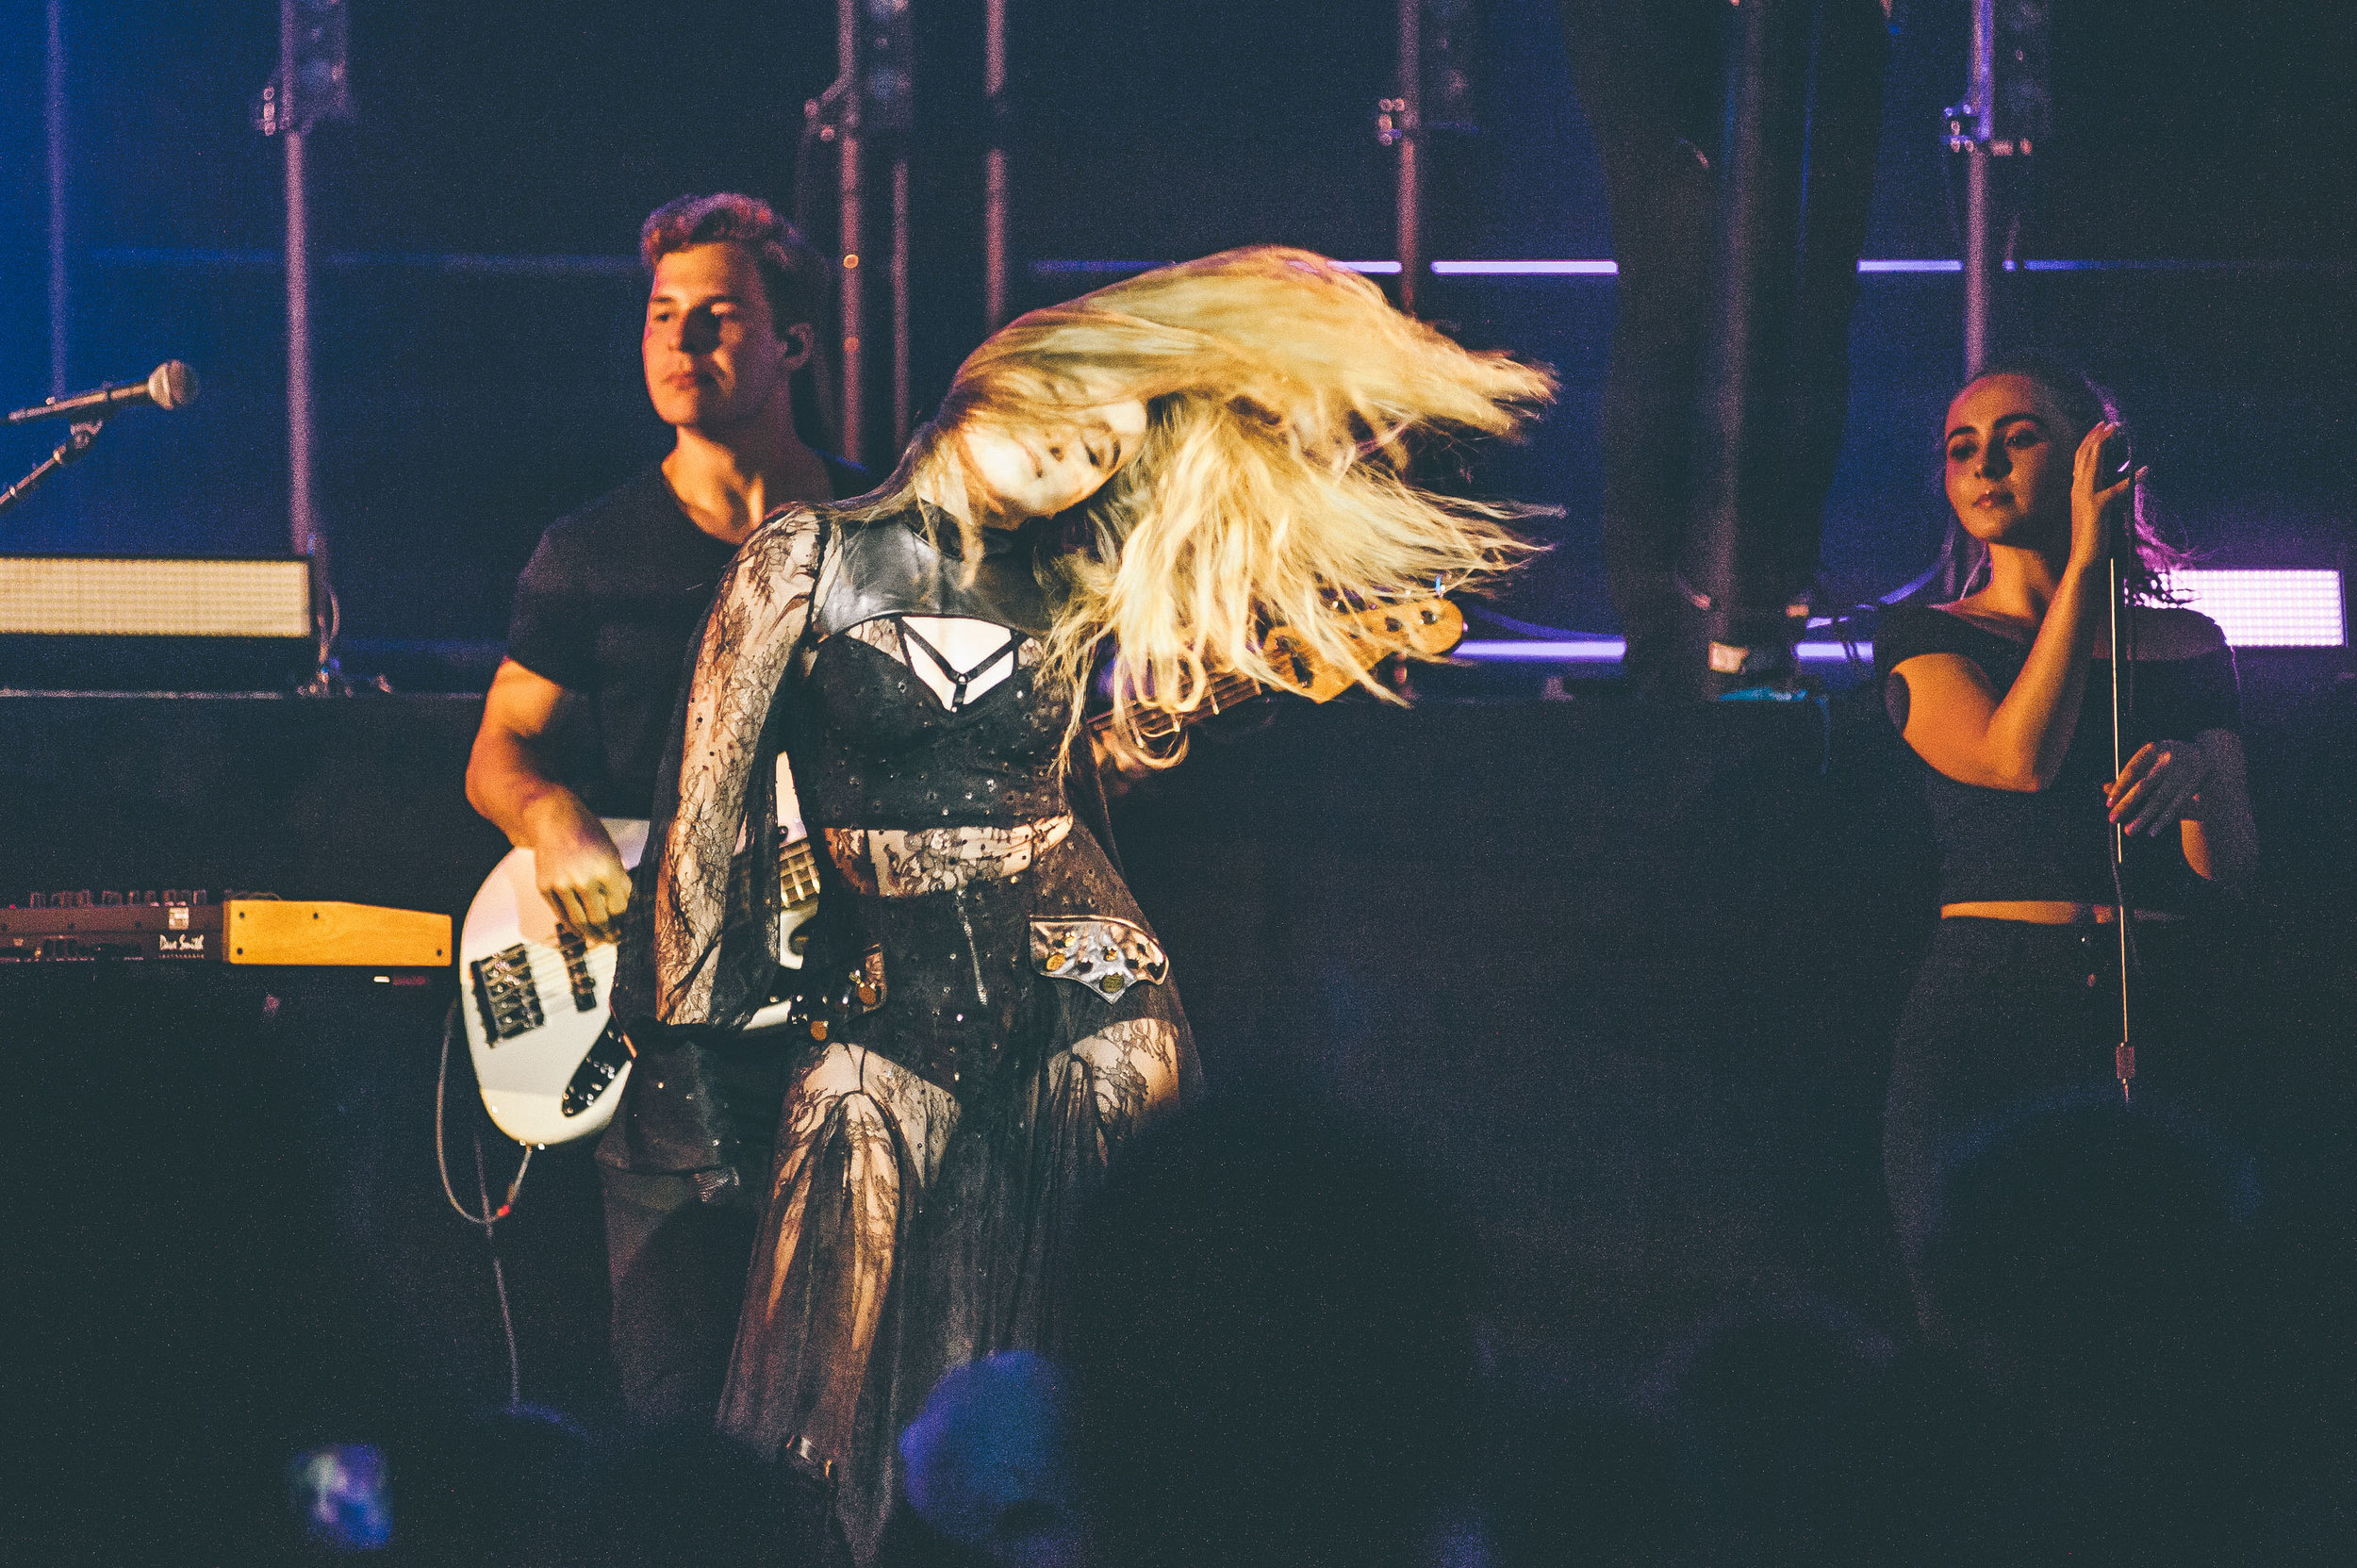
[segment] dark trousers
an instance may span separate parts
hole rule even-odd
[[[634,1419],[659,1427],[710,1428],[716,1420],[767,1186],[791,1046],[804,1037],[798,1032],[766,1030],[744,1034],[707,1054],[711,1091],[721,1103],[734,1144],[736,1180],[710,1201],[691,1173],[630,1171],[601,1164],[612,1301],[611,1344],[626,1408]]]
[[[1996,919],[1943,918],[1903,1011],[1886,1107],[1884,1147],[1887,1189],[1919,1304],[1925,1300],[1924,1254],[1939,1220],[1943,1188],[1976,1152],[2023,1117],[2075,1104],[2119,1101],[2114,1054],[2120,1032],[2117,929],[2110,926],[2052,926]],[[2238,1078],[2245,1047],[2220,1027],[2235,1011],[2218,993],[2223,977],[2200,925],[2140,925],[2131,995],[2137,1060],[2132,1089],[2137,1106],[2186,1132],[2222,1139],[2239,1136],[2243,1117]]]
[[[1674,580],[1692,498],[1691,456],[1717,281],[1717,229],[1728,53],[1739,13],[1722,0],[1562,0],[1574,80],[1601,156],[1617,261],[1616,314],[1599,436],[1605,468],[1602,528],[1610,595],[1629,645],[1624,671],[1652,689],[1674,679],[1675,637],[1684,618]],[[1816,26],[1802,242],[1787,371],[1771,408],[1784,504],[1761,523],[1778,530],[1774,552],[1790,594],[1806,589],[1815,575],[1825,498],[1838,455],[1849,391],[1848,336],[1879,134],[1887,21],[1877,0],[1821,0]]]
[[[705,1203],[689,1175],[631,1172],[601,1166],[613,1306],[610,1339],[626,1408],[634,1419],[664,1428],[709,1428],[716,1417],[747,1277],[758,1215],[740,1191],[725,1203]]]

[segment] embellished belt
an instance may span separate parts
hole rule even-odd
[[[1113,916],[1092,916],[1031,920],[1030,924],[1030,950],[1034,967],[1040,974],[1074,982],[1113,999],[1134,983],[1162,983],[1169,970],[1166,955],[1155,939],[1134,923]]]
[[[908,830],[824,829],[823,835],[830,859],[856,893],[897,900],[958,889],[975,883],[1005,879],[1026,870],[1039,855],[1063,840],[1074,823],[1069,813],[1010,826],[980,825]]]

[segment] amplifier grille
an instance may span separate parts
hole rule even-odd
[[[307,638],[311,634],[309,566],[302,559],[228,559],[38,556],[0,556],[0,635]]]

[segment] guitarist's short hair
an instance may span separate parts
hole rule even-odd
[[[755,260],[778,336],[796,324],[818,325],[828,306],[832,281],[830,264],[802,235],[766,202],[735,191],[682,196],[654,210],[642,226],[638,242],[643,262],[651,272],[662,256],[703,243],[734,243],[744,248]]]

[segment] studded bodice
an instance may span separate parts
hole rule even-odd
[[[889,648],[897,630],[884,622],[870,622],[817,645],[786,733],[804,815],[812,827],[929,828],[975,824],[1010,824],[1050,817],[1066,810],[1057,765],[1073,701],[1068,685],[1043,678],[1036,642],[1025,637],[1013,652],[1016,669],[952,712]]]
[[[936,531],[951,547],[942,551],[911,519],[885,519],[847,527],[835,541],[815,611],[809,652],[789,702],[785,737],[806,820],[815,828],[922,829],[1033,821],[1066,810],[1057,765],[1074,700],[1070,685],[1047,675],[1041,647],[1048,612],[1036,564],[1044,531],[1036,527],[985,536],[985,554],[971,569],[954,553],[954,533],[936,518]],[[952,668],[907,620],[910,617],[956,619],[1008,627],[1006,643],[963,670]],[[930,664],[948,691],[939,693],[917,671]]]

